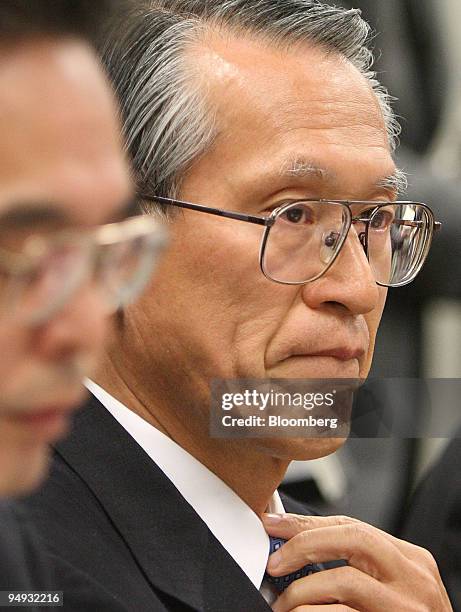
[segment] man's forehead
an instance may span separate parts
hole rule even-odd
[[[53,145],[59,142],[58,136],[66,129],[70,130],[79,127],[84,133],[91,127],[96,127],[99,123],[100,132],[116,132],[115,109],[110,91],[104,79],[97,61],[90,48],[83,43],[65,39],[39,40],[34,45],[30,42],[22,44],[3,53],[0,46],[0,122],[2,122],[2,133],[11,134],[17,140],[24,140],[32,135],[54,140]],[[65,134],[61,139],[65,141]]]
[[[227,182],[236,192],[240,190],[253,198],[262,198],[293,186],[302,198],[309,193],[313,196],[358,199],[395,196],[403,183],[400,174],[396,174],[381,106],[367,79],[348,61],[336,54],[305,44],[290,48],[276,47],[263,40],[228,32],[207,39],[197,54],[195,67],[206,82],[209,102],[216,117],[216,136],[213,147],[194,168],[202,168],[204,173],[225,174]]]
[[[18,223],[24,225],[42,210],[44,223],[51,222],[51,217],[65,225],[65,217],[80,225],[99,223],[120,216],[120,210],[132,195],[127,166],[122,150],[116,112],[111,93],[92,51],[83,43],[59,39],[38,41],[36,50],[28,43],[0,54],[0,131],[3,137],[0,152],[0,211],[19,211]]]
[[[195,67],[196,75],[206,83],[213,95],[221,95],[224,102],[232,89],[239,89],[240,95],[246,91],[250,97],[253,92],[255,99],[260,91],[266,99],[290,102],[290,96],[294,95],[301,99],[309,96],[313,103],[323,104],[329,102],[332,91],[337,95],[340,88],[342,96],[337,99],[338,104],[351,97],[357,105],[363,102],[372,104],[377,111],[379,106],[376,96],[367,80],[352,63],[338,53],[325,50],[324,48],[307,42],[289,46],[280,46],[258,35],[246,32],[211,31],[202,41],[194,46],[189,54],[193,61],[190,67]]]
[[[246,144],[258,141],[260,150],[272,155],[281,148],[301,148],[305,142],[305,151],[319,145],[332,144],[365,150],[376,147],[390,152],[387,132],[382,110],[376,95],[365,77],[348,61],[336,54],[305,44],[290,49],[274,47],[263,41],[229,34],[225,39],[216,37],[202,46],[195,65],[206,85],[209,103],[216,117],[217,142]]]

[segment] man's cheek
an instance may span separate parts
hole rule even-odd
[[[280,313],[275,314],[272,310],[265,312],[261,309],[258,313],[252,312],[248,314],[248,318],[240,323],[236,330],[234,342],[234,348],[237,366],[237,377],[242,378],[265,378],[267,375],[265,363],[265,357],[269,346],[281,325],[281,318]]]
[[[388,288],[383,287],[379,287],[379,297],[378,302],[376,306],[373,311],[365,315],[365,317],[370,337],[370,341],[374,339],[378,331],[381,320],[385,306],[387,295]]]
[[[380,305],[373,312],[366,315],[366,321],[369,334],[369,347],[365,359],[360,368],[360,378],[367,378],[372,362],[374,353],[376,338],[384,307],[387,293],[387,289],[383,288],[384,292],[380,293],[381,301]]]

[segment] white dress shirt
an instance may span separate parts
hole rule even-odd
[[[125,429],[158,466],[205,523],[216,538],[233,558],[254,585],[260,591],[268,603],[272,603],[275,598],[274,589],[268,584],[262,584],[269,554],[269,538],[259,518],[243,500],[217,476],[170,438],[128,408],[91,380],[86,380],[85,385],[89,390]],[[266,511],[278,513],[284,512],[284,506],[276,490]]]

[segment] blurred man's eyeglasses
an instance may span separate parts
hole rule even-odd
[[[388,287],[399,287],[412,282],[421,269],[428,255],[434,232],[441,228],[441,223],[435,221],[433,213],[426,204],[403,201],[391,202],[331,200],[301,200],[288,203],[278,207],[268,216],[255,216],[198,205],[162,197],[141,195],[143,200],[165,204],[265,226],[260,249],[260,266],[264,275],[269,279],[282,284],[299,285],[311,282],[321,277],[335,262],[346,240],[350,227],[354,227],[365,253],[377,284]]]
[[[161,223],[146,214],[119,222],[103,225],[88,231],[60,231],[48,236],[32,235],[23,244],[20,252],[11,252],[0,248],[0,296],[1,312],[10,314],[28,324],[42,324],[73,298],[77,291],[88,282],[94,283],[106,304],[108,313],[112,312],[134,300],[146,285],[151,276],[155,262],[166,241],[166,231]]]

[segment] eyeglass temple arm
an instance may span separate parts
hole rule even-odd
[[[422,225],[425,223],[422,221],[414,221],[402,219],[394,219],[393,222],[394,224],[412,227],[417,227]],[[364,218],[356,217],[352,219],[352,223],[361,222],[366,223],[370,223],[370,218]],[[442,227],[442,223],[434,220],[434,231],[439,231]]]
[[[141,199],[154,202],[164,203],[182,208],[203,212],[214,215],[252,223],[267,226],[272,225],[273,221],[270,217],[260,217],[209,207],[158,196],[150,196],[140,195]]]
[[[400,219],[394,219],[396,220],[392,221],[398,225],[403,225],[413,227],[417,227],[424,224],[424,222],[420,221],[415,221]],[[434,226],[433,224],[434,231],[439,231],[442,227],[442,223],[437,221],[434,221]]]

